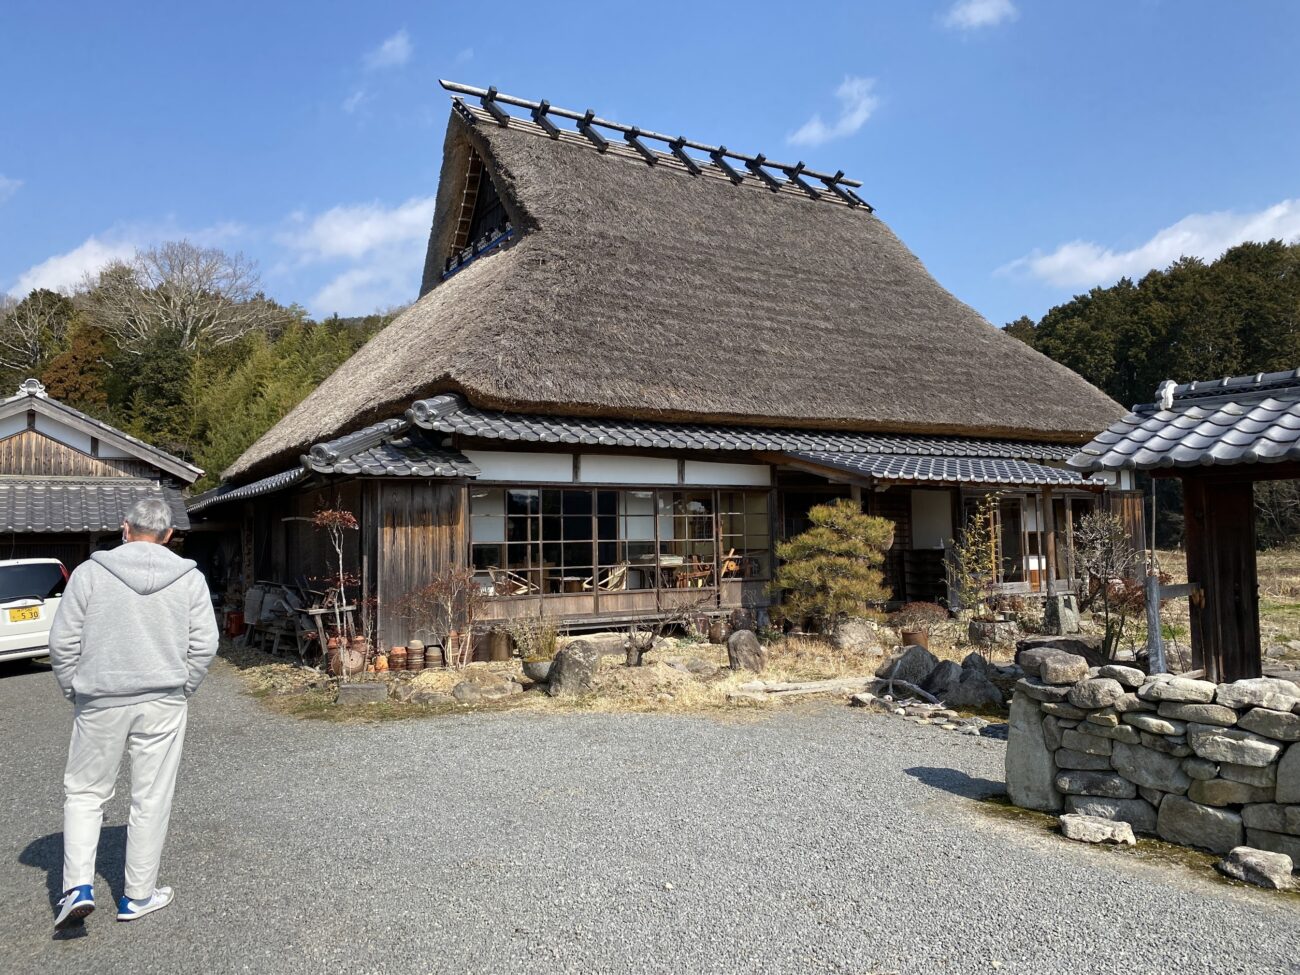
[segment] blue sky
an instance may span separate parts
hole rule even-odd
[[[1210,259],[1240,239],[1300,238],[1300,73],[1294,68],[1300,4],[1138,0],[955,0],[798,4],[464,3],[345,3],[105,4],[7,1],[0,9],[0,132],[0,291],[18,294],[35,285],[70,287],[106,260],[181,235],[254,257],[269,295],[319,313],[359,314],[412,299],[418,287],[449,104],[435,79],[449,77],[687,137],[850,174],[864,181],[863,195],[946,286],[998,324],[1192,252]]]

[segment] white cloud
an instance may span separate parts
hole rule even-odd
[[[386,39],[377,47],[367,53],[364,59],[365,65],[368,69],[375,70],[402,66],[410,60],[413,52],[413,44],[407,31],[404,27]]]
[[[20,298],[34,289],[42,288],[69,293],[76,289],[87,275],[94,274],[113,261],[128,258],[135,252],[138,243],[128,240],[104,240],[92,235],[80,245],[65,253],[52,256],[23,272],[9,290],[9,294]]]
[[[358,88],[340,103],[342,110],[347,114],[354,114],[370,97],[369,93],[363,88]]]
[[[971,30],[994,26],[1003,22],[1013,20],[1018,16],[1018,10],[1010,0],[958,0],[947,12],[943,19],[944,26],[961,30]]]
[[[792,144],[816,146],[832,140],[849,136],[859,131],[879,105],[879,98],[874,93],[875,79],[850,76],[846,77],[834,94],[841,104],[839,117],[832,123],[826,123],[819,113],[815,114],[802,126],[788,137],[787,141]]]
[[[1061,245],[1049,253],[1035,251],[1000,268],[998,273],[1025,273],[1053,285],[1070,287],[1108,284],[1124,276],[1139,277],[1153,269],[1164,268],[1182,256],[1195,256],[1208,261],[1216,258],[1229,248],[1244,241],[1264,241],[1276,238],[1291,242],[1300,239],[1300,199],[1289,199],[1259,211],[1244,213],[1229,211],[1190,215],[1159,231],[1147,241],[1131,249],[1117,250],[1088,241],[1076,240]]]
[[[0,173],[0,203],[4,203],[16,193],[20,189],[23,184],[23,180],[6,177]]]

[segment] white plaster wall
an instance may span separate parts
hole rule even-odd
[[[676,484],[678,480],[678,462],[672,458],[641,457],[622,455],[599,455],[585,454],[580,456],[579,480],[585,483],[660,484]]]
[[[26,412],[12,416],[0,419],[0,438],[4,438],[17,434],[26,428],[27,420]]]
[[[692,461],[685,462],[684,483],[698,484],[749,486],[770,486],[770,466],[761,465]]]
[[[572,482],[572,456],[568,454],[558,454],[471,450],[465,450],[464,455],[481,470],[480,479],[525,482]]]
[[[38,413],[35,418],[36,430],[60,442],[86,453],[91,453],[91,437],[62,423]]]

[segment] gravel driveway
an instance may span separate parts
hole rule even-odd
[[[50,895],[59,884],[61,776],[70,718],[45,667],[20,665],[0,670],[0,723],[7,745],[0,760],[0,973],[62,973],[791,972],[1179,973],[1296,972],[1300,957],[1300,900],[1232,886],[1183,867],[1069,843],[1030,826],[986,813],[970,798],[999,790],[1004,743],[956,735],[838,706],[784,711],[759,719],[504,713],[360,726],[299,721],[272,715],[243,694],[237,676],[220,664],[194,702],[162,880],[178,890],[174,906],[131,925],[116,924],[102,907],[79,938],[51,939]],[[120,894],[127,787],[124,778],[109,809],[100,858],[99,897]]]

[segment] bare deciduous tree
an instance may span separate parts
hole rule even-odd
[[[255,263],[238,254],[231,255],[217,248],[203,248],[183,239],[136,252],[132,259],[107,266],[90,285],[86,300],[96,323],[113,338],[122,351],[135,352],[161,334],[171,333],[181,348],[190,350],[226,344],[254,330],[269,330],[285,313],[263,297]]]
[[[74,313],[72,302],[64,295],[44,289],[37,289],[19,302],[9,298],[0,306],[0,369],[9,370],[16,374],[34,375],[63,341]]]

